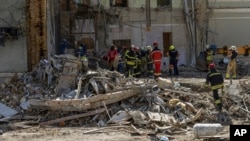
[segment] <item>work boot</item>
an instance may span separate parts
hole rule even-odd
[[[222,111],[222,104],[220,103],[216,105],[216,110],[220,112]]]

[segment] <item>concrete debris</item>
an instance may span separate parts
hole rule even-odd
[[[3,117],[1,116],[6,117],[10,117],[16,115],[18,112],[15,110],[1,103],[0,104],[0,117]]]
[[[149,123],[149,122],[144,114],[145,113],[143,113],[140,111],[128,111],[129,116],[130,115],[134,122],[134,124],[139,125],[145,125]]]
[[[115,114],[114,114],[108,122],[109,123],[117,123],[121,124],[125,121],[129,120],[131,117],[126,111],[119,111]]]
[[[193,126],[194,136],[196,138],[202,138],[204,135],[205,137],[218,135],[223,129],[223,126],[221,124],[213,123],[214,124],[208,123],[197,123]]]
[[[175,120],[173,116],[174,115],[169,115],[162,113],[157,113],[148,111],[147,113],[149,117],[150,121],[159,122],[163,124],[165,124],[170,125],[172,121],[173,122]]]
[[[210,126],[215,125],[212,123],[231,124],[233,118],[241,118],[245,120],[249,117],[250,101],[250,91],[249,86],[250,82],[248,78],[242,79],[239,83],[227,84],[224,88],[224,93],[220,92],[221,100],[223,104],[223,114],[216,112],[211,90],[203,88],[204,80],[194,78],[190,79],[172,79],[159,77],[155,79],[147,78],[127,78],[121,73],[114,71],[110,71],[101,66],[106,66],[100,59],[92,58],[88,58],[88,66],[74,56],[65,54],[66,55],[57,55],[48,60],[43,59],[32,72],[26,73],[20,76],[16,74],[11,78],[6,79],[1,85],[0,94],[0,122],[5,122],[24,121],[31,120],[34,124],[42,126],[52,125],[63,126],[72,126],[95,125],[102,129],[85,132],[87,133],[94,132],[109,128],[103,126],[120,125],[116,128],[126,128],[140,135],[164,133],[172,134],[177,133],[179,134],[189,132],[193,127],[195,138],[201,138],[215,135]],[[196,122],[205,123],[211,123],[204,126],[204,132],[199,128],[203,125],[195,124]],[[173,138],[169,135],[161,137],[165,141],[167,136]],[[181,66],[180,70],[189,69]],[[143,127],[151,131],[143,131]]]

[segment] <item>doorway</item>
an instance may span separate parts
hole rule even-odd
[[[167,57],[167,53],[169,50],[170,45],[172,45],[172,32],[163,32],[163,56],[166,57]]]

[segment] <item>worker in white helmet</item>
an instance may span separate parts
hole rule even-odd
[[[206,49],[205,53],[206,57],[206,62],[208,70],[209,70],[209,63],[210,65],[213,61],[213,53],[211,47],[211,45],[206,45]]]
[[[238,55],[236,50],[236,46],[231,46],[228,50],[228,54],[230,58],[228,66],[227,65],[226,79],[229,79],[230,77],[234,79],[236,79],[236,59],[237,55]]]

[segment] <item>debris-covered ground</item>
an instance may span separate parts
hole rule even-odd
[[[16,75],[7,79],[1,84],[0,97],[1,101],[0,106],[0,140],[32,140],[83,140],[118,141],[137,140],[141,141],[150,140],[160,140],[164,141],[171,140],[229,140],[229,124],[250,124],[249,120],[250,96],[250,80],[248,76],[235,80],[226,80],[224,89],[225,93],[220,93],[223,103],[223,113],[217,113],[214,107],[212,93],[204,85],[204,78],[206,73],[202,72],[190,67],[180,66],[182,76],[170,78],[162,77],[156,79],[142,78],[127,78],[119,72],[106,70],[107,64],[101,60],[96,58],[89,59],[89,62],[81,62],[73,56],[69,55],[59,55],[47,60],[42,60],[35,70],[24,74],[20,76]],[[194,72],[188,75],[184,75],[188,72]]]

